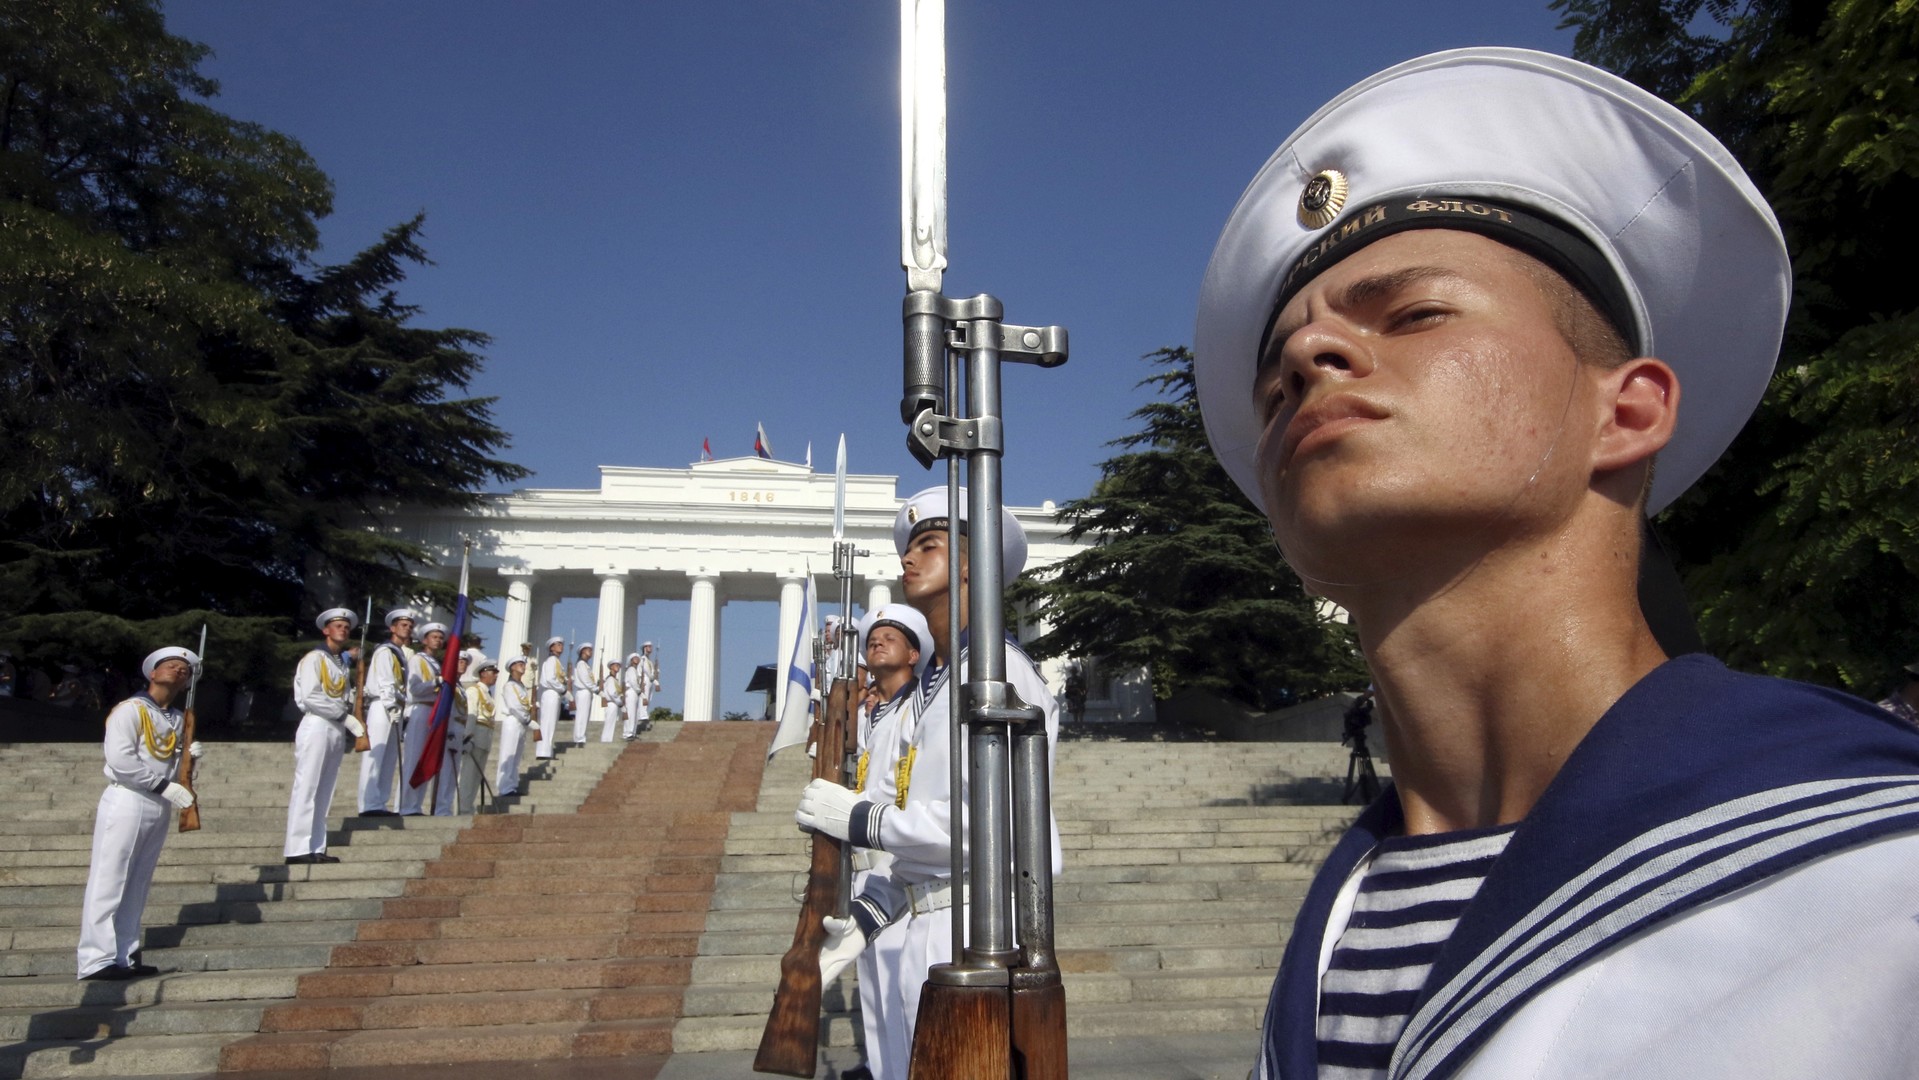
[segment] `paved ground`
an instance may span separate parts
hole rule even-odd
[[[751,1071],[752,1052],[710,1053],[555,1061],[283,1072],[221,1073],[220,1080],[743,1080],[762,1076]],[[1245,1080],[1257,1045],[1257,1033],[1225,1035],[1208,1033],[1156,1037],[1075,1039],[1069,1043],[1069,1062],[1073,1080]],[[839,1070],[857,1062],[854,1050],[826,1047],[816,1080],[837,1080]]]

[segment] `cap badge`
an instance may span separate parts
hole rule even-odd
[[[1337,169],[1328,169],[1318,173],[1309,180],[1301,193],[1297,215],[1300,223],[1307,228],[1316,229],[1332,224],[1347,201],[1349,188],[1346,176]]]
[[[916,507],[909,506],[906,510],[906,518],[909,525],[916,524],[919,519],[919,513]]]

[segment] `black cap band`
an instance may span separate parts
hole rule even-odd
[[[1432,228],[1452,228],[1478,233],[1516,248],[1555,269],[1589,300],[1635,352],[1643,351],[1628,292],[1600,251],[1584,235],[1529,210],[1486,198],[1425,195],[1418,198],[1385,200],[1357,208],[1326,228],[1324,236],[1297,258],[1283,279],[1273,309],[1274,316],[1295,295],[1322,272],[1372,242],[1405,230]],[[1259,355],[1264,355],[1268,342],[1262,338]]]
[[[922,651],[922,647],[917,634],[902,623],[889,619],[881,619],[875,621],[868,630],[869,643],[872,631],[885,627],[890,627],[899,631],[915,651]]]
[[[936,529],[943,532],[948,530],[949,520],[947,516],[942,516],[924,518],[915,523],[908,536],[908,542],[922,534]],[[963,519],[959,526],[960,535],[967,535],[967,523]]]

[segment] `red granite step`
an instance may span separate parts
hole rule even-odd
[[[342,1069],[585,1059],[666,1053],[706,916],[732,812],[753,808],[771,727],[716,724],[683,727],[671,742],[630,744],[574,815],[482,818],[465,831],[374,919],[360,924],[354,941],[334,948],[328,970],[301,977],[296,999],[266,1009],[260,1034],[224,1048],[221,1071]]]

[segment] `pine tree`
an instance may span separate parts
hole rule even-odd
[[[1264,518],[1241,495],[1214,458],[1206,440],[1196,396],[1191,352],[1170,347],[1144,357],[1160,370],[1144,379],[1160,396],[1132,414],[1144,427],[1110,444],[1126,450],[1101,464],[1102,477],[1088,497],[1065,504],[1059,515],[1073,539],[1092,538],[1093,545],[1046,569],[1024,576],[1012,592],[1014,599],[1044,605],[1052,629],[1028,647],[1039,656],[1093,655],[1116,667],[1151,666],[1156,697],[1191,688],[1211,689],[1263,709],[1364,685],[1366,673],[1346,626],[1320,618],[1313,600],[1281,559]]]
[[[33,663],[77,657],[124,667],[159,640],[179,641],[186,622],[212,621],[218,676],[279,682],[284,653],[310,637],[313,609],[339,600],[306,596],[303,583],[316,574],[344,581],[349,595],[426,593],[405,567],[422,553],[366,527],[395,505],[471,505],[481,484],[525,474],[491,455],[506,443],[484,400],[457,397],[479,366],[483,334],[416,328],[395,293],[409,263],[425,262],[416,218],[342,266],[315,266],[319,221],[331,208],[330,182],[292,138],[223,115],[206,103],[219,87],[197,71],[207,49],[169,34],[153,0],[19,0],[0,9],[0,638]]]

